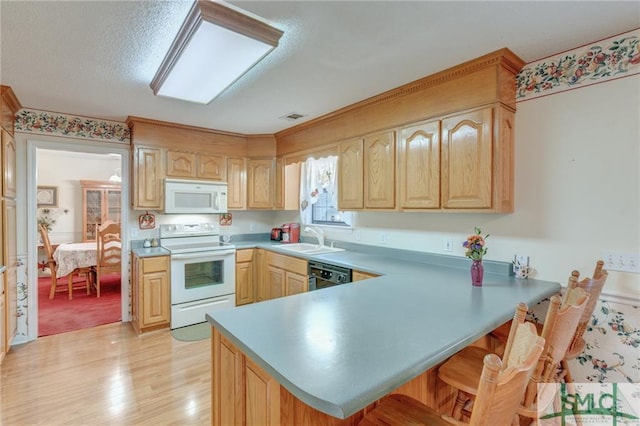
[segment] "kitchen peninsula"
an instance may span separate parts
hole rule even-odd
[[[525,280],[495,273],[486,273],[483,287],[471,287],[469,270],[398,260],[380,277],[213,313],[206,316],[212,328],[212,424],[356,424],[370,405],[390,392],[406,393],[436,408],[452,403],[451,391],[437,380],[437,365],[464,347],[476,341],[512,317],[515,305],[522,301],[532,305],[559,291],[560,284],[529,279]],[[385,265],[384,260],[371,256],[371,264]],[[347,252],[346,256],[361,260],[363,256]]]

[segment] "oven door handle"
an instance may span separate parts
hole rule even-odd
[[[187,260],[203,258],[216,257],[221,257],[233,254],[235,254],[235,250],[231,249],[232,250],[220,250],[201,252],[192,253],[184,254],[172,254],[171,257],[172,260]]]

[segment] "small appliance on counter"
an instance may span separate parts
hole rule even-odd
[[[282,228],[278,228],[280,227],[276,228],[272,228],[271,233],[271,237],[269,238],[273,241],[278,241],[278,242],[282,241]]]
[[[282,231],[282,235],[281,242],[284,243],[298,243],[300,239],[300,223],[286,223],[281,226]]]

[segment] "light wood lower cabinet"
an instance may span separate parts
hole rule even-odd
[[[269,299],[269,290],[267,284],[266,276],[267,272],[266,255],[267,251],[263,249],[255,249],[255,259],[254,263],[255,273],[255,288],[255,302],[265,301]]]
[[[211,349],[212,369],[211,381],[212,389],[211,417],[213,426],[232,425],[292,426],[307,425],[347,426],[356,426],[373,404],[345,419],[335,418],[310,407],[290,393],[271,376],[242,352],[229,340],[220,334],[217,329],[212,328]],[[444,413],[451,410],[455,397],[454,390],[437,379],[437,365],[389,393],[398,393],[410,396]]]
[[[371,273],[361,271],[353,270],[352,273],[352,281],[354,282],[368,279],[378,277],[379,275]]]
[[[5,308],[5,301],[4,278],[4,272],[1,272],[0,275],[0,365],[4,358],[7,351],[5,331],[5,325],[6,321],[5,316],[6,315]]]
[[[306,260],[261,249],[245,249],[236,251],[236,304],[238,305],[278,298],[308,291],[308,264]]]
[[[158,329],[169,327],[171,302],[170,297],[170,256],[164,256],[140,258],[133,254],[132,259],[132,325],[137,333],[141,333]]]
[[[300,293],[308,291],[308,261],[298,258],[284,255],[272,252],[267,252],[266,256],[267,270],[267,286],[269,289],[269,298],[271,299]]]
[[[244,249],[236,251],[236,279],[235,288],[236,306],[252,303],[254,302],[256,289],[255,282],[255,276],[256,274],[254,264],[254,249]]]
[[[4,199],[1,203],[2,214],[0,215],[3,219],[2,227],[2,235],[3,247],[0,248],[3,252],[3,261],[6,268],[4,275],[4,306],[5,332],[4,337],[6,352],[11,347],[11,343],[17,332],[17,271],[18,267],[17,246],[17,216],[16,201],[12,199]]]

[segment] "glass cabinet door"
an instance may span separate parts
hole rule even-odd
[[[96,224],[100,224],[102,221],[103,199],[103,191],[96,189],[85,189],[85,202],[86,204],[84,213],[85,217],[84,241],[92,241],[96,239]]]
[[[121,223],[121,190],[119,186],[106,182],[81,180],[83,199],[83,242],[96,241],[97,231],[96,225],[101,224],[108,220],[118,223]]]
[[[107,190],[106,195],[107,201],[106,218],[117,223],[121,223],[121,190]]]

